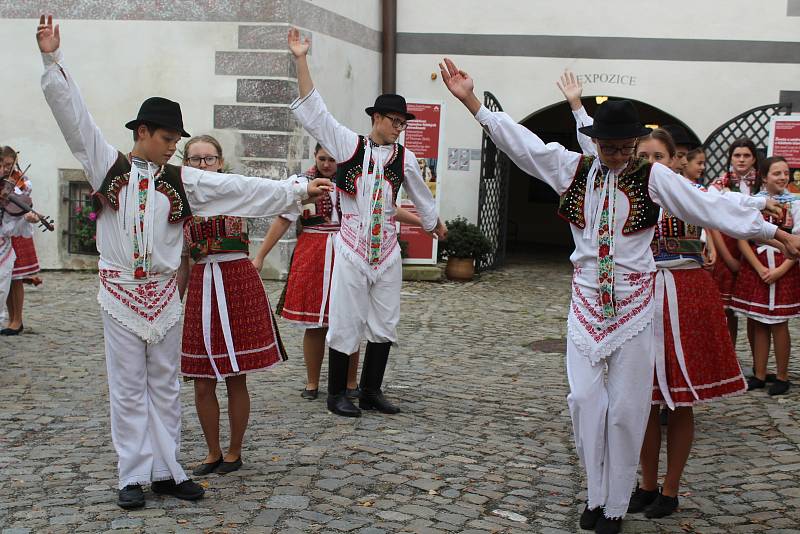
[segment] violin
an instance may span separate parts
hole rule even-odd
[[[0,209],[11,216],[18,217],[30,212],[38,218],[38,223],[42,227],[42,231],[54,231],[54,225],[52,219],[32,209],[32,201],[29,195],[20,195],[14,192],[16,187],[24,186],[24,175],[30,167],[29,164],[25,170],[20,169],[18,163],[18,152],[11,173],[7,176],[0,179]]]

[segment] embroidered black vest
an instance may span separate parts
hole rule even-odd
[[[654,226],[658,222],[660,207],[650,198],[648,190],[649,178],[652,165],[644,159],[633,160],[618,178],[617,188],[627,196],[631,208],[623,228],[623,234],[628,235]],[[572,182],[567,190],[561,195],[558,211],[560,216],[581,229],[585,227],[584,201],[588,175],[594,160],[594,156],[583,156],[579,162]],[[598,186],[600,178],[599,173],[594,185]]]
[[[662,261],[687,257],[703,264],[702,253],[705,244],[701,241],[701,228],[683,221],[665,211],[664,215],[658,224],[651,246],[655,261]]]
[[[161,172],[155,176],[155,190],[165,195],[169,200],[171,206],[168,220],[171,224],[181,222],[191,216],[191,211],[181,178],[181,167],[172,165],[166,164]],[[128,183],[132,163],[120,152],[116,161],[109,170],[99,189],[93,193],[93,207],[96,212],[100,212],[105,204],[109,205],[116,212],[119,208],[119,193],[122,187]]]
[[[350,159],[337,165],[336,184],[337,188],[350,195],[356,195],[358,178],[362,175],[362,168],[367,140],[365,136],[359,136],[358,148]],[[384,177],[391,185],[393,192],[393,201],[396,202],[397,196],[404,179],[405,148],[396,142],[393,146],[393,152],[384,164]],[[370,160],[370,171],[374,163]]]

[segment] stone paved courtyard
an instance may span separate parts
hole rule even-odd
[[[582,504],[582,475],[572,446],[563,355],[570,268],[565,260],[544,259],[513,265],[467,284],[405,283],[399,349],[394,350],[387,373],[387,394],[405,410],[398,417],[368,414],[354,421],[327,414],[323,398],[309,403],[298,396],[304,384],[300,330],[281,328],[291,361],[249,378],[253,410],[243,457],[245,468],[231,475],[205,477],[206,498],[194,504],[147,494],[147,508],[126,513],[116,506],[115,456],[111,445],[102,339],[96,299],[96,276],[89,273],[44,273],[45,285],[27,293],[25,334],[16,338],[0,338],[2,401],[0,405],[0,524],[2,533],[43,532],[240,532],[263,533],[518,532],[575,533]],[[800,367],[796,350],[791,375],[798,388],[776,400],[761,392],[728,399],[696,409],[697,440],[684,477],[680,512],[656,523],[629,515],[624,532],[800,532]],[[194,408],[191,386],[183,385],[183,463],[190,467],[206,455]],[[281,287],[277,281],[265,283],[274,304]],[[794,347],[800,346],[800,321],[793,322]],[[739,342],[744,366],[749,356]],[[224,388],[218,389],[224,410]]]

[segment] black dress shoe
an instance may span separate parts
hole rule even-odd
[[[301,392],[301,397],[308,400],[316,400],[318,397],[318,389],[314,389],[312,390],[308,389],[304,389],[302,393]]]
[[[359,403],[360,407],[365,410],[376,410],[385,414],[396,414],[402,412],[399,408],[390,403],[384,396],[381,390],[374,393],[367,391],[362,391]]]
[[[242,467],[243,463],[241,457],[232,462],[223,461],[217,468],[215,472],[218,474],[227,474],[236,471]]]
[[[758,389],[763,389],[767,383],[765,381],[758,378],[754,376],[747,378],[747,391],[750,391]]]
[[[204,496],[205,490],[198,484],[190,480],[184,481],[177,485],[173,479],[153,482],[151,486],[152,491],[157,494],[170,495],[182,500],[192,501],[200,499]]]
[[[352,400],[359,399],[362,393],[361,389],[357,386],[356,388],[347,388],[346,391],[346,397]]]
[[[621,530],[622,518],[611,519],[601,515],[597,522],[595,529],[595,534],[618,534]]]
[[[348,417],[361,417],[361,411],[347,398],[345,394],[341,394],[339,395],[328,395],[327,402],[327,406],[328,410],[337,415]]]
[[[219,459],[212,463],[202,463],[191,472],[195,476],[204,476],[209,474],[213,472],[218,467],[223,463],[223,456],[220,456]]]
[[[645,517],[649,519],[653,519],[665,517],[670,515],[678,508],[678,497],[672,497],[666,496],[660,493],[653,503],[646,508],[644,512]]]
[[[17,335],[21,334],[24,329],[24,325],[21,325],[18,329],[6,328],[0,330],[0,335],[11,336]]]
[[[580,517],[580,528],[584,530],[593,530],[595,527],[599,519],[603,515],[603,510],[601,506],[597,506],[597,507],[593,509],[589,509],[588,503],[585,508]]]
[[[131,484],[118,491],[118,505],[122,508],[127,510],[140,508],[145,505],[145,500],[143,491],[140,485],[136,484]]]
[[[782,395],[787,393],[790,388],[790,383],[787,379],[787,381],[780,380],[776,378],[773,384],[769,388],[767,393],[771,396],[778,395]]]
[[[645,510],[645,508],[656,500],[659,495],[659,490],[644,490],[640,488],[638,484],[630,499],[627,513],[639,513]]]

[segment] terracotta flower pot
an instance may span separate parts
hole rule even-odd
[[[460,281],[471,281],[474,276],[474,258],[463,258],[449,257],[446,265],[445,274],[449,280]]]

